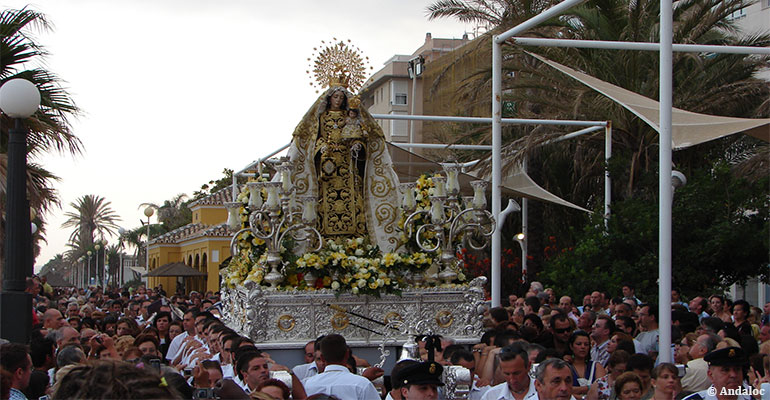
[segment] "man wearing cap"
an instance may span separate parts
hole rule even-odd
[[[440,380],[443,371],[443,367],[435,361],[421,362],[408,365],[399,370],[395,375],[393,386],[399,385],[401,398],[407,400],[436,400],[438,397],[438,387],[444,385]]]
[[[708,377],[711,382],[711,386],[706,390],[695,393],[685,398],[685,400],[749,400],[753,398],[750,396],[751,388],[743,386],[743,368],[748,366],[748,360],[742,349],[738,347],[728,347],[721,349],[715,350],[707,354],[703,359],[709,364],[708,371]]]
[[[489,389],[482,398],[482,400],[532,400],[537,399],[537,393],[534,382],[528,375],[531,366],[528,355],[527,348],[519,342],[515,342],[503,348],[499,354],[499,368],[505,379],[504,382]]]

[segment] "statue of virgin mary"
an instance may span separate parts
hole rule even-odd
[[[311,196],[317,199],[317,228],[325,240],[364,237],[368,236],[384,252],[393,252],[398,246],[397,223],[399,216],[398,178],[393,168],[382,130],[366,109],[361,107],[359,98],[348,90],[350,83],[349,74],[335,67],[335,75],[328,80],[329,87],[315,102],[295,128],[288,155],[293,167],[292,180],[299,196]]]

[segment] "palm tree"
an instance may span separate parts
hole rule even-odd
[[[82,142],[72,133],[70,119],[80,113],[67,91],[62,88],[60,79],[53,73],[41,67],[28,69],[29,65],[42,65],[46,55],[44,48],[34,41],[31,31],[45,31],[51,28],[44,14],[25,8],[20,10],[0,10],[0,85],[10,79],[23,78],[35,83],[41,93],[41,107],[34,115],[25,121],[29,132],[27,136],[28,148],[28,155],[33,159],[53,151],[78,155],[82,152]],[[43,232],[44,215],[53,207],[60,206],[59,199],[52,185],[58,178],[52,173],[33,162],[28,162],[27,190],[31,208],[37,211],[40,233]],[[0,243],[4,242],[5,190],[6,185],[8,128],[13,125],[7,115],[0,115],[0,180],[3,184],[0,188]],[[38,247],[37,242],[42,239],[42,235],[33,235],[34,247]],[[0,245],[0,267],[4,259],[4,248]]]
[[[80,249],[90,249],[94,244],[94,240],[97,235],[101,237],[115,234],[118,228],[117,222],[121,219],[110,206],[111,202],[107,201],[102,197],[95,195],[85,195],[70,204],[76,210],[64,213],[68,219],[62,224],[63,228],[74,228],[69,238],[70,243],[76,244]]]

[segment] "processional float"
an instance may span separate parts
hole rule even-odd
[[[446,165],[443,171],[423,175],[415,182],[399,184],[380,128],[354,93],[364,81],[365,62],[354,47],[336,40],[322,49],[311,68],[319,85],[327,87],[296,128],[287,156],[268,166],[269,174],[262,169],[227,206],[229,227],[237,230],[231,241],[231,263],[221,272],[223,317],[229,327],[253,339],[263,349],[299,348],[323,334],[336,333],[343,335],[351,346],[380,347],[382,366],[389,355],[388,347],[403,345],[403,357],[417,358],[415,338],[441,335],[462,343],[476,343],[483,332],[481,313],[485,307],[484,276],[468,280],[463,262],[456,256],[460,249],[483,250],[495,228],[495,220],[486,207],[486,181],[472,181],[473,197],[461,197],[457,165]],[[468,393],[471,380],[468,369],[453,367],[444,369],[448,392],[457,399]]]

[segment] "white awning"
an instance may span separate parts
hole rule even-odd
[[[745,133],[770,143],[770,119],[757,119],[716,116],[691,112],[679,109],[672,108],[672,146],[675,151],[712,140],[738,133]],[[616,102],[636,115],[659,132],[659,102],[565,66],[536,54],[527,52],[530,55],[599,92]]]

